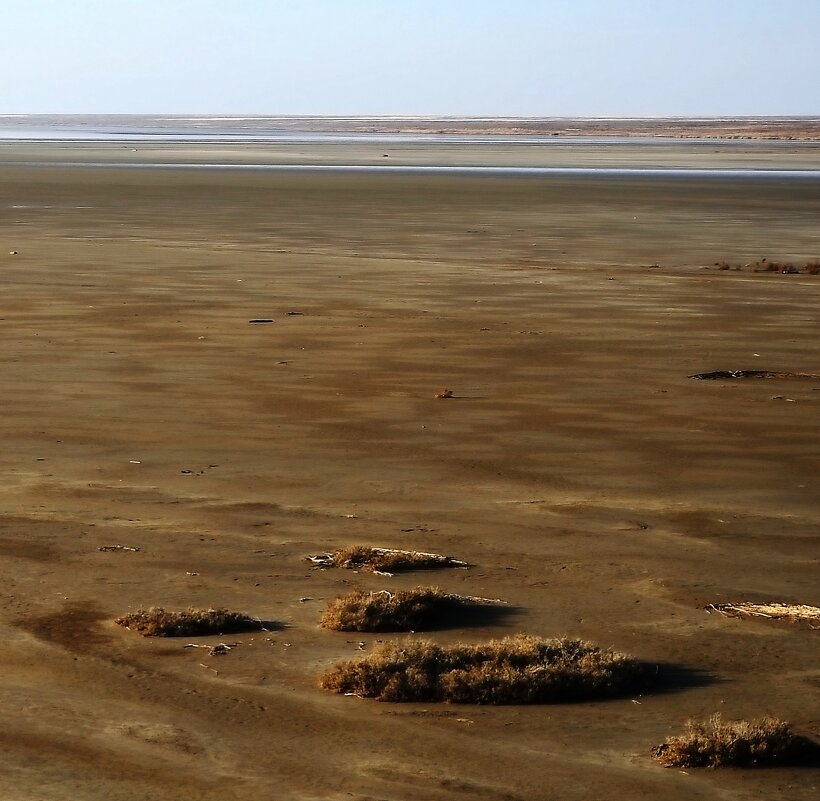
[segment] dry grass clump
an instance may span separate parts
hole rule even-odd
[[[705,607],[708,612],[715,611],[730,617],[750,616],[781,620],[787,620],[791,622],[804,622],[820,624],[820,607],[801,604],[790,604],[777,602],[757,603],[743,602],[739,603],[732,603],[710,604]]]
[[[579,640],[539,638],[525,635],[519,635],[483,644],[445,647],[426,641],[411,641],[403,644],[387,643],[377,647],[364,659],[339,663],[321,677],[321,685],[336,692],[392,702],[442,702],[489,704],[525,704],[576,701],[617,695],[645,686],[650,676],[647,666],[624,654],[606,650]]]
[[[810,380],[815,381],[820,380],[820,374],[806,373],[794,373],[781,371],[759,370],[718,370],[708,372],[689,375],[689,378],[697,380],[722,380],[745,379],[763,380],[774,379]]]
[[[313,563],[327,567],[338,567],[350,569],[363,569],[381,573],[388,573],[412,570],[451,567],[467,567],[466,563],[447,556],[431,553],[364,546],[351,546],[331,553],[308,557]]]
[[[686,734],[670,738],[652,750],[653,756],[665,767],[714,767],[733,766],[746,767],[783,764],[793,764],[812,760],[817,749],[809,740],[791,732],[789,723],[770,717],[749,721],[723,721],[720,714],[715,714],[706,722],[688,721]]]
[[[418,587],[413,589],[391,593],[387,591],[369,592],[358,590],[336,599],[329,604],[321,619],[321,625],[325,628],[338,631],[381,632],[392,631],[410,631],[428,629],[435,626],[462,609],[494,602],[447,593],[436,587]]]
[[[820,274],[820,262],[816,261],[809,261],[802,265],[768,260],[765,258],[757,261],[747,263],[743,265],[732,265],[725,261],[714,262],[714,266],[721,270],[725,270],[777,273],[791,275],[805,274],[810,275],[816,275]]]
[[[186,636],[209,635],[262,629],[261,621],[242,613],[232,612],[225,609],[190,609],[183,612],[170,612],[159,606],[146,610],[141,610],[121,616],[115,620],[117,624],[147,636]]]

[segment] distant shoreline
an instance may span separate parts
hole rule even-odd
[[[637,118],[422,117],[198,115],[72,115],[15,114],[0,116],[0,129],[42,127],[58,129],[120,130],[134,128],[159,131],[182,130],[204,133],[215,131],[252,136],[256,134],[282,132],[361,134],[421,134],[475,136],[602,137],[657,137],[687,139],[716,139],[808,141],[820,141],[820,116],[807,117]]]

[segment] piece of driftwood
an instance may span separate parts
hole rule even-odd
[[[232,643],[230,644],[222,643],[212,646],[194,643],[189,643],[184,646],[186,648],[208,648],[208,654],[212,656],[223,655],[227,654],[234,648],[242,643]]]

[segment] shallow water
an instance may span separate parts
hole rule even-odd
[[[630,136],[612,135],[600,136],[555,134],[547,135],[505,134],[501,135],[437,133],[330,132],[290,129],[274,126],[268,127],[233,125],[218,128],[209,118],[187,125],[164,126],[106,125],[69,125],[63,122],[30,124],[14,117],[0,117],[0,140],[9,141],[68,142],[174,143],[183,144],[206,143],[334,144],[349,145],[377,143],[387,145],[541,145],[558,148],[580,145],[608,148],[626,145],[661,148],[671,146],[736,148],[740,142],[744,147],[769,148],[778,144],[787,144],[791,148],[817,148],[817,142],[763,139],[685,138],[670,136]]]
[[[504,166],[400,165],[304,164],[270,164],[178,162],[63,161],[59,162],[28,161],[15,163],[19,167],[74,167],[140,169],[229,170],[286,172],[324,172],[469,175],[533,176],[637,178],[736,179],[787,179],[820,180],[820,169],[757,169],[749,168],[727,169],[632,167],[526,167]]]
[[[328,171],[424,174],[579,177],[679,179],[758,177],[784,179],[805,178],[816,180],[820,173],[820,141],[798,140],[693,138],[666,135],[677,129],[660,124],[649,133],[636,130],[637,135],[624,135],[614,128],[612,133],[560,131],[538,130],[518,134],[464,129],[446,133],[429,121],[423,129],[386,134],[379,120],[366,121],[367,130],[345,128],[351,120],[306,120],[283,118],[167,118],[146,116],[110,117],[0,117],[0,162],[31,166],[139,166],[170,169]],[[414,124],[395,120],[395,125]]]

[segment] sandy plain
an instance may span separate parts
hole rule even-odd
[[[2,333],[0,543],[3,560],[0,796],[14,800],[404,799],[805,799],[818,789],[817,768],[711,772],[666,770],[653,763],[647,752],[692,716],[778,714],[806,735],[819,735],[817,633],[809,627],[708,615],[709,602],[782,600],[818,605],[818,381],[697,382],[689,374],[722,368],[820,372],[817,342],[820,277],[715,270],[713,262],[820,258],[820,186],[816,180],[639,178],[147,169],[45,166],[82,159],[87,145],[0,145],[0,329]],[[664,691],[602,703],[521,707],[392,705],[330,695],[316,686],[321,670],[388,635],[339,635],[316,626],[325,602],[348,589],[424,585],[510,601],[512,613],[496,624],[424,635],[446,643],[522,633],[581,636],[660,665]],[[148,606],[223,605],[281,623],[272,631],[216,639],[241,645],[216,658],[179,640],[142,638],[111,623],[122,612]],[[353,543],[437,551],[471,562],[469,570],[385,577],[311,568],[304,556]],[[96,143],[93,161],[157,157]],[[111,543],[139,547],[139,551],[102,552]],[[320,148],[308,159],[339,161]],[[433,399],[446,386],[456,398]],[[486,157],[459,150],[462,161]]]

